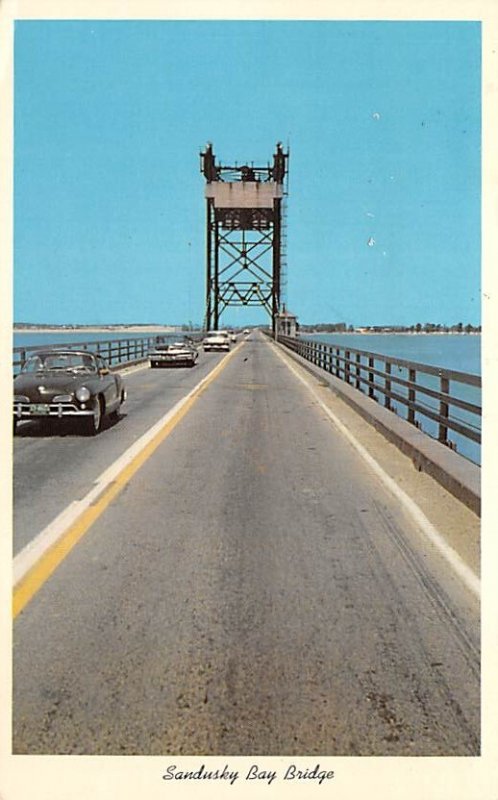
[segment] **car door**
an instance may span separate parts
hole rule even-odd
[[[119,396],[118,377],[109,371],[109,368],[101,356],[97,356],[97,361],[101,382],[101,390],[104,396],[106,409],[107,411],[112,410],[115,408],[119,401]]]

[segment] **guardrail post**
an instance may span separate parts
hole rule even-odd
[[[349,384],[350,382],[350,352],[349,350],[345,350],[345,382]]]
[[[385,370],[386,374],[385,383],[385,388],[384,405],[386,409],[391,410],[390,394],[391,392],[391,380],[387,376],[391,376],[391,362],[385,360]]]
[[[361,354],[357,352],[355,357],[356,363],[356,367],[355,372],[356,376],[355,385],[356,389],[361,390]]]
[[[332,371],[332,350],[328,344],[326,349],[327,355],[327,370],[330,374]]]
[[[368,379],[369,383],[368,390],[368,397],[375,399],[374,388],[374,374],[370,371]],[[374,358],[371,356],[368,357],[368,363],[370,370],[372,369],[374,368]]]
[[[408,422],[415,425],[415,411],[409,404],[407,418]],[[410,386],[408,392],[408,403],[415,403],[416,395],[414,386]],[[416,379],[416,370],[410,368],[408,372],[408,378],[410,383],[415,385]]]
[[[439,422],[438,439],[441,443],[446,444],[448,443],[448,428],[443,422]],[[449,404],[445,399],[441,398],[439,409],[440,416],[447,420],[449,416]],[[448,378],[441,376],[440,383],[440,390],[441,394],[449,395],[450,382]]]

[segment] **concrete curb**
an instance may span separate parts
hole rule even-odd
[[[392,412],[380,406],[376,402],[348,384],[311,363],[285,346],[277,342],[277,346],[324,385],[328,387],[385,437],[394,444],[413,461],[415,468],[428,474],[475,513],[480,516],[481,504],[481,471],[479,467],[422,432]]]
[[[149,357],[142,357],[129,361],[123,362],[110,366],[109,368],[111,372],[116,372],[120,373],[127,374],[128,370],[134,370],[135,367],[140,366],[145,366],[149,361]]]

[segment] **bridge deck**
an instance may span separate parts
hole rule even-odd
[[[15,625],[14,744],[16,753],[183,754],[473,755],[479,753],[479,626],[477,601],[421,532],[270,344],[258,337],[245,343],[103,512],[18,617]],[[91,441],[75,436],[38,437],[26,428],[16,439],[16,550],[21,550],[54,515],[87,492],[98,475],[221,358],[205,355],[192,371],[141,371],[129,377],[128,416]]]

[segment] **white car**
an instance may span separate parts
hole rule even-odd
[[[227,331],[210,331],[204,339],[203,346],[204,351],[230,351],[230,337]]]
[[[174,342],[168,342],[161,339],[156,344],[155,348],[149,352],[150,363],[152,368],[163,367],[190,367],[194,366],[198,356],[197,350],[193,343],[189,340],[178,341]]]

